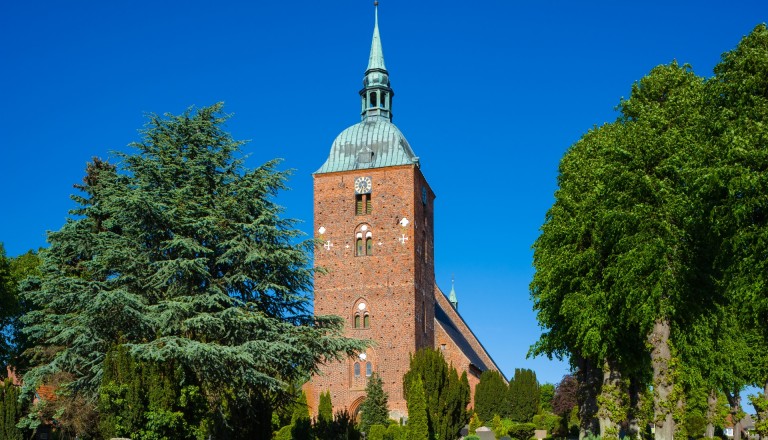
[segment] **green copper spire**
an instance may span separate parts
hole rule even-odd
[[[378,25],[378,2],[374,2],[375,10],[375,22],[368,67],[366,73],[374,69],[378,69],[386,71]]]
[[[388,72],[385,66],[378,24],[378,2],[374,2],[375,10],[375,17],[374,28],[368,65],[363,82],[364,87],[360,92],[362,103],[361,115],[363,120],[374,117],[383,117],[390,121],[392,120],[391,106],[394,94],[390,86]]]
[[[363,82],[364,87],[359,93],[362,99],[361,121],[342,131],[333,142],[327,160],[315,174],[406,165],[419,165],[419,160],[400,130],[392,122],[392,114],[391,109],[394,93],[390,86],[389,77],[384,62],[378,25],[378,2],[374,2],[375,14],[374,29],[368,65]]]
[[[458,302],[454,286],[454,279],[452,276],[452,283],[451,290],[449,296],[449,302],[453,305],[454,309],[458,310]]]

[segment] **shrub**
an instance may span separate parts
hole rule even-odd
[[[384,436],[384,440],[402,440],[404,437],[404,430],[401,426],[396,423],[391,423],[388,427]]]
[[[369,427],[367,434],[367,439],[372,440],[384,440],[385,434],[387,428],[383,425],[378,424],[374,424]]]
[[[465,437],[464,436],[464,440],[480,440],[480,437],[476,435],[472,434]]]
[[[292,427],[291,425],[287,425],[278,430],[274,436],[274,440],[291,440],[292,438],[291,433]]]
[[[512,423],[507,432],[510,437],[520,440],[528,440],[532,438],[535,434],[536,426],[532,423]]]
[[[482,426],[483,422],[475,411],[470,419],[469,426],[469,433],[471,434],[475,434],[477,428]]]
[[[561,421],[560,417],[554,414],[550,413],[544,413],[542,414],[538,414],[533,417],[533,423],[537,429],[543,430],[547,430],[548,434],[552,435],[558,431],[560,426]]]

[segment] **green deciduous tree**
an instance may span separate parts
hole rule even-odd
[[[539,390],[540,396],[540,408],[541,412],[554,412],[552,404],[555,392],[555,385],[551,383],[540,384]]]
[[[369,428],[374,425],[379,425],[386,427],[389,421],[388,396],[383,389],[383,383],[381,378],[377,373],[373,373],[368,379],[366,387],[366,397],[360,407],[361,416],[360,429],[363,432],[368,432]]]
[[[35,307],[25,315],[26,333],[36,346],[36,357],[23,382],[28,393],[60,371],[73,375],[65,388],[93,399],[100,384],[105,354],[115,344],[127,346],[135,360],[185,366],[193,376],[185,379],[201,389],[215,421],[210,428],[215,437],[250,438],[269,434],[249,432],[242,424],[270,427],[271,405],[287,401],[287,384],[316,371],[319,362],[344,358],[365,348],[362,342],[342,337],[342,321],[337,317],[313,317],[309,305],[313,271],[309,265],[310,241],[297,241],[302,234],[293,227],[293,221],[280,218],[281,208],[271,200],[285,185],[287,174],[276,170],[276,161],[248,171],[239,155],[241,144],[222,129],[226,118],[219,104],[178,115],[150,116],[141,141],[133,144],[135,154],[118,153],[118,166],[96,159],[88,165],[80,194],[72,197],[78,205],[63,228],[49,235],[50,248],[42,254],[41,283],[26,290],[22,296]]]
[[[617,121],[591,131],[569,150],[561,163],[558,193],[535,247],[534,264],[537,270],[532,286],[532,294],[540,321],[547,330],[532,352],[554,355],[571,354],[595,366],[608,366],[610,377],[620,377],[620,372],[639,377],[652,370],[656,404],[657,439],[672,439],[680,397],[674,385],[679,382],[677,345],[686,340],[676,333],[677,324],[698,314],[714,297],[713,282],[696,270],[712,265],[711,254],[706,251],[704,236],[706,217],[696,196],[696,166],[703,150],[703,81],[687,67],[673,64],[658,67],[633,86],[631,97],[620,104],[621,116]],[[652,348],[648,359],[646,343]],[[617,405],[604,399],[602,404]]]
[[[570,358],[582,377],[593,377],[588,366],[607,366],[603,387],[629,382],[631,413],[639,414],[642,389],[652,387],[657,439],[671,439],[677,428],[700,427],[699,419],[683,424],[686,405],[712,424],[714,398],[705,409],[696,393],[707,395],[726,392],[738,430],[741,388],[750,383],[768,387],[768,328],[764,324],[768,315],[766,260],[768,229],[768,156],[765,149],[768,127],[768,29],[760,24],[733,50],[724,54],[710,81],[696,76],[689,67],[672,64],[657,67],[633,86],[630,98],[620,102],[618,120],[590,131],[567,152],[560,165],[559,188],[534,249],[535,276],[530,288],[538,317],[545,331],[530,353]],[[601,419],[622,417],[605,408],[619,408],[618,393],[601,391]]]

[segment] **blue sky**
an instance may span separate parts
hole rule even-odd
[[[718,60],[758,23],[768,21],[768,4],[763,1],[617,2],[380,0],[379,15],[384,54],[395,94],[393,106],[394,120],[421,159],[422,170],[437,195],[435,219],[436,278],[447,293],[454,273],[461,312],[508,377],[517,368],[534,368],[541,382],[557,382],[568,369],[565,363],[526,358],[527,349],[540,334],[528,295],[533,244],[555,191],[558,162],[567,148],[592,126],[613,120],[619,99],[654,66],[672,61],[691,64],[698,75],[709,76]],[[252,168],[274,157],[284,158],[283,167],[296,170],[288,191],[278,197],[288,216],[304,220],[301,229],[312,232],[312,173],[323,164],[336,135],[359,120],[359,91],[367,61],[373,25],[373,1],[207,2],[193,1],[72,2],[4,1],[0,6],[0,121],[0,238],[10,256],[45,245],[45,230],[59,230],[73,204],[69,198],[91,156],[106,158],[138,138],[147,113],[180,113],[191,105],[202,106],[223,100],[233,117],[226,126],[236,139],[251,139],[245,150]]]

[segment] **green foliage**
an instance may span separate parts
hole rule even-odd
[[[384,440],[387,429],[387,427],[383,425],[377,424],[373,424],[375,425],[370,425],[367,432],[368,432],[366,439],[371,440]]]
[[[535,273],[530,291],[543,333],[529,353],[586,359],[596,364],[609,359],[623,375],[653,386],[658,438],[671,437],[675,426],[666,426],[667,414],[683,423],[682,398],[692,388],[739,390],[749,383],[763,383],[768,375],[768,328],[764,325],[768,310],[768,259],[768,158],[764,143],[768,134],[768,32],[761,23],[731,51],[726,53],[708,81],[694,74],[690,67],[673,64],[658,66],[633,86],[630,98],[620,101],[618,120],[591,130],[569,149],[560,164],[559,187],[534,248]]]
[[[475,386],[474,405],[474,411],[482,421],[490,421],[496,415],[502,415],[505,411],[504,403],[507,395],[507,385],[499,372],[491,370],[487,370],[481,373],[479,383]]]
[[[749,400],[756,412],[757,420],[755,420],[755,431],[764,438],[768,436],[768,396],[761,392],[758,392],[757,394],[749,396]]]
[[[508,412],[501,415],[517,422],[530,422],[539,410],[540,400],[539,385],[535,373],[529,369],[515,369],[515,373],[513,378],[509,383],[506,395],[506,406]]]
[[[295,424],[297,420],[309,420],[310,416],[306,393],[302,390],[293,405],[293,409],[291,417],[291,424]]]
[[[0,368],[3,375],[10,356],[10,341],[7,340],[7,336],[11,319],[18,309],[18,300],[16,290],[16,283],[11,274],[10,262],[5,253],[5,249],[2,243],[0,243]]]
[[[384,437],[385,440],[403,440],[406,432],[403,427],[396,423],[390,423],[386,430]]]
[[[496,438],[500,438],[504,436],[508,433],[514,422],[507,418],[502,419],[499,415],[494,415],[490,426]]]
[[[415,375],[408,383],[407,406],[409,418],[406,427],[406,440],[430,440],[426,398],[422,381],[421,376]]]
[[[696,439],[701,438],[705,435],[707,422],[705,417],[700,411],[687,411],[684,420],[684,427],[688,438]]]
[[[34,363],[23,379],[28,393],[58,373],[71,374],[71,387],[95,400],[106,353],[115,344],[125,345],[137,360],[182,366],[195,373],[184,378],[199,388],[214,414],[213,436],[225,438],[253,438],[268,435],[272,405],[289,400],[289,384],[317,371],[318,363],[339,359],[364,349],[367,343],[343,337],[340,317],[313,317],[310,304],[313,271],[309,264],[312,241],[298,241],[302,233],[294,228],[294,221],[280,218],[282,209],[272,199],[284,187],[288,173],[277,171],[275,160],[253,170],[244,169],[240,146],[222,127],[227,118],[219,104],[178,115],[150,116],[141,141],[133,144],[136,154],[117,153],[120,167],[97,159],[88,165],[71,217],[61,230],[49,234],[50,247],[42,254],[40,283],[26,287],[21,297],[33,307],[24,317],[25,333],[35,345]],[[265,426],[258,434],[250,426]]]
[[[136,361],[130,356],[126,347],[117,347],[107,353],[103,370],[103,377],[99,391],[99,431],[104,438],[121,437],[134,437],[138,440],[183,439],[195,440],[204,437],[211,422],[205,399],[197,386],[183,384],[190,373],[169,364],[159,364],[143,361]]]
[[[559,433],[560,429],[561,421],[561,417],[552,413],[542,413],[537,415],[533,417],[532,422],[535,426],[536,429],[547,430],[548,435],[555,435]]]
[[[275,434],[274,436],[274,440],[292,440],[292,433],[293,425],[286,425],[278,430]]]
[[[16,424],[22,419],[24,407],[19,400],[20,392],[19,388],[12,383],[10,379],[6,379],[4,382],[0,382],[0,440],[22,440],[29,437],[29,433],[24,430],[17,428]]]
[[[472,434],[469,435],[464,437],[464,440],[480,440],[480,437],[476,435]]]
[[[539,389],[540,399],[540,411],[545,412],[554,413],[552,402],[554,398],[555,390],[555,385],[550,383],[547,383],[540,385]]]
[[[479,427],[483,426],[483,422],[478,415],[477,412],[473,412],[469,422],[469,432],[470,434],[474,434]]]
[[[430,438],[439,440],[456,438],[468,420],[467,407],[470,397],[470,389],[466,373],[459,377],[456,369],[448,365],[440,351],[434,349],[426,348],[416,352],[411,358],[409,371],[403,377],[406,401],[409,397],[410,384],[417,376],[421,379],[424,387],[427,412],[427,419]]]
[[[311,422],[309,418],[300,418],[295,420],[291,426],[291,438],[294,440],[313,440],[314,438],[312,426]]]
[[[29,310],[28,303],[20,298],[20,287],[28,282],[27,277],[34,277],[39,274],[38,268],[39,260],[37,253],[31,250],[24,254],[13,258],[7,258],[4,247],[0,242],[0,378],[5,375],[6,365],[12,365],[17,373],[23,373],[27,366],[24,351],[29,348],[27,340],[21,332],[22,325],[19,319],[22,314]]]
[[[374,425],[380,425],[383,427],[387,425],[389,420],[388,397],[384,391],[381,377],[377,373],[373,373],[368,379],[366,387],[366,397],[360,407],[361,419],[359,428],[363,432],[368,432],[369,428]]]
[[[333,408],[331,398],[330,391],[325,391],[320,394],[318,409],[318,420],[331,422],[333,419]]]
[[[533,423],[511,423],[509,427],[507,432],[510,437],[514,439],[523,440],[528,440],[534,437],[535,433],[536,427]]]

